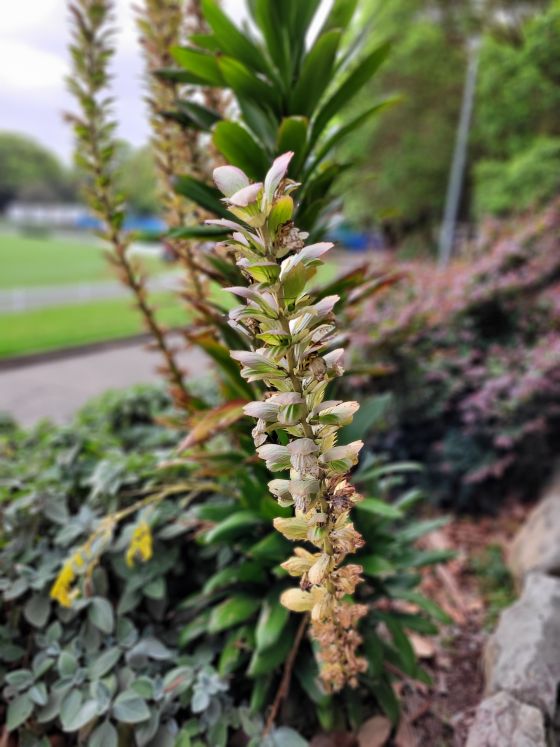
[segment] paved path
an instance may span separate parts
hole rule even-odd
[[[43,362],[21,367],[0,371],[0,410],[10,413],[21,425],[30,426],[45,417],[59,423],[68,422],[76,411],[91,398],[99,395],[108,389],[120,389],[141,383],[156,382],[162,380],[155,370],[160,361],[157,353],[147,351],[143,345],[135,343],[119,348],[81,354],[74,357]],[[180,364],[194,376],[200,376],[207,369],[208,361],[200,351],[193,349],[184,354]]]
[[[95,300],[105,300],[130,296],[130,290],[118,281],[94,282],[52,286],[21,288],[0,291],[0,313],[6,313],[73,304],[81,304]],[[176,273],[166,273],[148,280],[148,287],[151,292],[174,291],[180,288],[181,276]]]

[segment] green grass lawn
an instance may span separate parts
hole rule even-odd
[[[96,301],[80,304],[66,305],[13,313],[0,314],[0,358],[58,349],[125,337],[144,331],[139,312],[134,308],[129,298]],[[177,297],[170,293],[159,293],[151,296],[150,300],[157,308],[157,318],[167,326],[176,326],[187,323],[189,317],[186,309]],[[212,298],[228,310],[236,304],[231,294],[213,286]],[[318,280],[326,283],[336,275],[336,267],[326,266],[320,270]]]
[[[115,276],[110,267],[101,248],[91,243],[82,243],[77,240],[50,238],[29,237],[16,234],[0,233],[0,290],[23,287],[71,284],[115,280]],[[171,269],[170,266],[151,256],[142,260],[150,273]]]
[[[0,315],[0,358],[29,353],[40,352],[129,336],[144,331],[139,314],[128,299],[115,299],[68,306],[60,306],[17,313]],[[153,299],[158,307],[158,319],[168,325],[184,324],[188,318],[186,312],[171,294],[157,294]]]

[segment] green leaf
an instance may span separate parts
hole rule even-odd
[[[254,545],[246,552],[250,556],[266,562],[279,562],[285,559],[290,552],[291,545],[286,539],[277,532],[272,532]]]
[[[118,695],[113,704],[112,712],[115,719],[124,723],[134,724],[142,722],[150,718],[150,711],[145,701],[137,695],[136,691],[130,690],[126,690]]]
[[[78,731],[91,722],[98,714],[98,704],[96,700],[90,699],[82,704],[77,711],[70,715],[66,712],[66,718],[63,718],[61,713],[61,720],[65,731],[70,732]]]
[[[290,113],[311,116],[314,112],[317,105],[333,78],[336,56],[342,33],[339,29],[333,29],[322,34],[316,41],[304,60],[301,72],[290,98]]]
[[[204,539],[206,544],[229,542],[237,537],[244,535],[253,528],[262,524],[262,518],[257,514],[251,511],[237,511],[211,529],[205,534]]]
[[[309,747],[309,742],[302,737],[294,730],[288,727],[281,727],[271,732],[270,737],[271,747]]]
[[[290,151],[294,151],[294,156],[289,166],[288,174],[292,177],[297,180],[306,154],[307,138],[309,121],[306,117],[298,116],[292,116],[283,118],[278,129],[277,136],[277,152],[281,154]]]
[[[113,669],[121,657],[122,651],[117,647],[112,647],[105,651],[94,659],[88,667],[89,674],[92,680],[98,679],[106,675],[109,671]]]
[[[204,132],[209,132],[216,123],[222,119],[221,115],[214,111],[202,105],[189,100],[182,100],[177,103],[179,112],[185,116],[186,120],[190,120],[192,127]]]
[[[384,712],[394,725],[396,725],[400,718],[400,704],[390,684],[383,679],[370,684],[371,689]]]
[[[187,198],[211,213],[217,216],[231,219],[231,215],[224,205],[221,201],[221,193],[215,188],[189,175],[181,175],[176,178],[174,186],[177,193]]]
[[[79,710],[83,700],[81,692],[76,689],[71,689],[64,697],[61,703],[60,710],[60,718],[63,726],[66,730],[66,724],[71,722],[75,715]]]
[[[118,747],[118,735],[116,729],[109,721],[105,721],[97,727],[94,730],[88,740],[88,747]]]
[[[246,620],[256,612],[261,603],[261,599],[247,595],[238,595],[226,600],[212,610],[209,622],[208,629],[209,633],[217,633],[230,628]]]
[[[249,676],[256,677],[268,674],[278,668],[284,661],[291,650],[293,639],[293,635],[284,635],[275,645],[264,650],[256,650],[251,659],[248,670]]]
[[[33,702],[27,694],[21,694],[9,703],[7,710],[6,725],[8,732],[13,732],[20,726],[26,722],[33,712],[34,706]]]
[[[288,610],[279,601],[279,590],[275,589],[267,597],[263,604],[257,623],[255,631],[255,635],[257,651],[262,651],[275,645],[281,636],[288,622],[290,615]]]
[[[388,55],[390,47],[389,43],[384,43],[375,49],[362,60],[345,78],[339,85],[335,92],[330,96],[321,108],[314,119],[311,136],[311,141],[313,145],[329,123],[363,87],[374,75]]]
[[[27,688],[34,682],[34,676],[30,669],[17,669],[6,674],[4,678],[6,683],[17,690],[22,690]]]
[[[177,63],[186,71],[197,78],[197,82],[202,85],[215,86],[220,87],[224,85],[224,79],[220,70],[216,57],[212,54],[197,50],[185,47],[179,47],[175,46],[170,49],[170,53]]]
[[[78,659],[70,652],[65,650],[61,652],[57,664],[57,669],[62,677],[72,677],[78,669]]]
[[[229,163],[239,168],[251,178],[255,180],[262,180],[267,172],[269,164],[268,157],[261,147],[245,128],[235,122],[223,121],[216,125],[213,136],[213,140],[216,147]]]
[[[215,0],[202,0],[202,10],[206,21],[214,33],[214,37],[219,44],[220,50],[237,59],[250,68],[265,73],[270,69],[261,51],[248,37],[247,33],[240,30],[221,9]]]
[[[391,594],[394,598],[403,599],[416,605],[435,619],[444,624],[450,624],[452,621],[450,617],[436,604],[418,592],[403,589],[401,590],[393,590]]]
[[[23,613],[26,620],[35,627],[40,628],[44,627],[49,617],[51,608],[51,602],[48,594],[38,593],[34,593],[27,602],[24,607]]]
[[[220,226],[204,225],[198,226],[187,226],[171,230],[168,235],[172,238],[187,239],[211,239],[218,241],[227,238],[232,232],[219,227]]]
[[[386,575],[395,572],[395,567],[391,562],[380,556],[372,555],[368,555],[364,557],[360,557],[359,562],[362,566],[365,573],[369,576],[374,577]]]
[[[349,25],[354,15],[358,4],[358,0],[335,0],[321,30],[321,34],[333,28],[346,29]]]
[[[34,685],[29,689],[28,694],[32,701],[37,705],[41,707],[45,706],[48,701],[48,695],[46,685],[42,682],[41,682]]]
[[[318,150],[313,160],[312,164],[306,172],[307,179],[311,175],[324,158],[328,156],[334,148],[350,134],[364,124],[370,119],[384,110],[396,104],[401,100],[397,95],[378,102],[364,112],[338,128],[328,137]]]
[[[383,646],[381,640],[375,631],[369,629],[364,636],[364,650],[368,664],[368,672],[371,678],[375,680],[380,677],[381,673],[383,672],[384,660]]]
[[[403,514],[397,507],[384,501],[374,498],[367,498],[357,504],[356,505],[356,509],[362,511],[386,518],[395,519],[402,518]]]
[[[218,63],[222,77],[237,96],[252,100],[254,104],[264,111],[279,108],[279,98],[276,89],[258,77],[245,65],[232,57],[219,57]]]
[[[234,583],[264,583],[266,579],[266,575],[261,564],[254,561],[244,561],[241,564],[224,568],[216,573],[208,579],[203,588],[204,593],[210,593]]]
[[[446,525],[450,520],[446,517],[439,517],[441,518],[414,522],[409,526],[399,531],[397,535],[402,542],[410,543],[415,541],[421,537]]]
[[[395,647],[399,655],[402,670],[411,677],[415,677],[417,669],[416,655],[408,637],[400,623],[389,614],[385,614],[383,619],[391,635]]]
[[[270,2],[270,0],[250,0],[249,7],[254,21],[261,31],[265,39],[267,51],[278,69],[278,76],[287,89],[290,83],[291,67],[290,43],[295,40],[290,39],[289,26],[281,13],[286,10],[287,2]]]
[[[179,645],[183,648],[185,647],[194,640],[202,635],[207,631],[210,618],[211,610],[206,610],[182,628],[179,634]]]
[[[108,634],[112,633],[114,629],[114,614],[113,609],[109,601],[102,597],[92,597],[88,609],[88,618],[92,624],[102,632]]]

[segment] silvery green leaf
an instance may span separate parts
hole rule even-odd
[[[179,694],[183,692],[192,684],[194,677],[194,673],[192,668],[187,666],[181,666],[171,670],[164,676],[163,684],[165,691],[171,691],[176,694]]]
[[[147,700],[153,699],[154,695],[154,683],[149,677],[145,676],[141,676],[132,683],[131,688],[133,690],[141,697]]]
[[[154,579],[143,588],[143,592],[145,596],[151,599],[158,600],[164,599],[166,594],[166,586],[164,577],[160,576]]]
[[[26,694],[21,694],[8,704],[6,719],[6,727],[8,732],[12,732],[28,720],[34,709],[34,705],[30,697]]]
[[[34,682],[34,675],[29,669],[25,669],[21,669],[15,670],[5,675],[5,682],[17,690],[22,690],[27,688]]]
[[[208,707],[210,703],[210,695],[206,691],[199,687],[195,686],[191,703],[191,709],[193,713],[201,713],[205,711]]]
[[[57,664],[57,669],[62,677],[72,677],[76,672],[78,668],[78,661],[74,655],[68,650],[63,650],[60,655]]]
[[[117,641],[119,645],[125,648],[128,648],[132,646],[137,642],[139,635],[137,628],[134,625],[128,618],[120,617],[117,622],[116,631]]]
[[[57,621],[50,625],[46,632],[45,638],[47,644],[53,643],[59,640],[62,635],[62,625]]]
[[[35,593],[30,598],[25,605],[23,611],[24,616],[29,623],[35,627],[40,628],[44,627],[49,617],[51,606],[50,598],[47,594]]]
[[[71,722],[80,708],[83,700],[82,693],[78,690],[74,688],[69,691],[63,698],[60,707],[60,718],[64,728],[66,729],[66,724]]]
[[[37,721],[40,723],[46,723],[53,720],[57,716],[58,716],[61,703],[65,693],[55,691],[53,690],[48,695],[47,703],[37,713]]]
[[[34,685],[29,689],[28,694],[30,698],[36,705],[41,706],[46,706],[48,699],[48,695],[46,685],[41,682]]]
[[[132,690],[126,690],[118,695],[113,704],[112,712],[115,719],[124,723],[129,723],[134,724],[143,722],[150,718],[150,711],[145,701],[141,698]]]
[[[134,731],[135,736],[138,747],[145,747],[155,736],[158,730],[160,722],[160,715],[158,711],[152,711],[149,720],[144,723],[139,724]]]
[[[270,735],[270,747],[309,747],[309,742],[292,729],[287,727],[281,727],[274,730]]]
[[[95,658],[89,666],[88,670],[91,679],[94,680],[98,679],[104,676],[115,667],[123,652],[117,647],[113,647],[108,649]]]
[[[118,747],[118,735],[116,729],[109,721],[106,721],[97,726],[90,736],[87,745],[90,747]]]
[[[97,714],[100,715],[104,714],[108,709],[110,705],[112,697],[112,692],[104,681],[91,682],[89,690],[92,699],[96,700],[98,708],[97,709]]]
[[[98,704],[96,700],[91,699],[84,702],[72,716],[63,719],[61,714],[61,720],[65,731],[72,732],[78,731],[88,724],[98,716]]]
[[[149,636],[140,640],[127,654],[127,659],[136,657],[137,656],[144,656],[156,660],[166,660],[172,658],[172,652],[162,643],[155,638]]]
[[[112,632],[114,628],[114,614],[113,609],[108,600],[102,597],[92,597],[89,604],[88,613],[88,618],[92,624],[102,632],[108,634]]]
[[[22,596],[29,588],[29,580],[25,578],[20,577],[7,588],[4,592],[4,599],[7,601],[11,601],[16,599]]]
[[[48,671],[52,668],[54,664],[54,660],[47,655],[45,651],[40,651],[33,659],[32,667],[34,676],[35,679],[39,679]]]

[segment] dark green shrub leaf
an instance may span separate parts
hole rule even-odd
[[[388,560],[381,556],[368,555],[359,558],[359,562],[366,574],[373,577],[393,573],[396,571],[395,566]]]
[[[260,516],[250,511],[237,511],[208,531],[204,536],[204,540],[207,544],[233,541],[236,537],[245,535],[252,528],[261,524],[262,520]]]
[[[277,642],[285,628],[289,618],[289,611],[279,601],[279,593],[276,589],[273,593],[269,594],[262,606],[255,630],[255,638],[258,651],[262,651],[271,647]]]
[[[211,86],[224,86],[224,80],[215,56],[204,52],[185,47],[172,47],[170,51],[176,62],[189,73],[197,78],[199,83]]]
[[[269,164],[269,158],[257,142],[245,128],[235,122],[223,121],[217,124],[214,130],[213,139],[215,145],[229,163],[241,169],[251,178],[258,181],[263,179],[267,172]]]
[[[291,648],[294,636],[286,634],[273,646],[265,650],[258,650],[254,652],[248,670],[249,675],[255,677],[265,675],[273,671],[283,663]]]
[[[321,34],[305,58],[300,75],[290,98],[290,110],[295,114],[312,115],[318,103],[328,86],[332,81],[334,71],[336,56],[342,33],[340,29],[334,29]]]
[[[395,519],[402,518],[403,512],[393,505],[381,500],[374,498],[367,498],[355,505],[357,510],[363,511],[387,518]]]
[[[243,622],[253,615],[260,606],[260,599],[247,595],[237,595],[223,602],[212,610],[208,627],[209,632],[214,633],[220,632]]]

